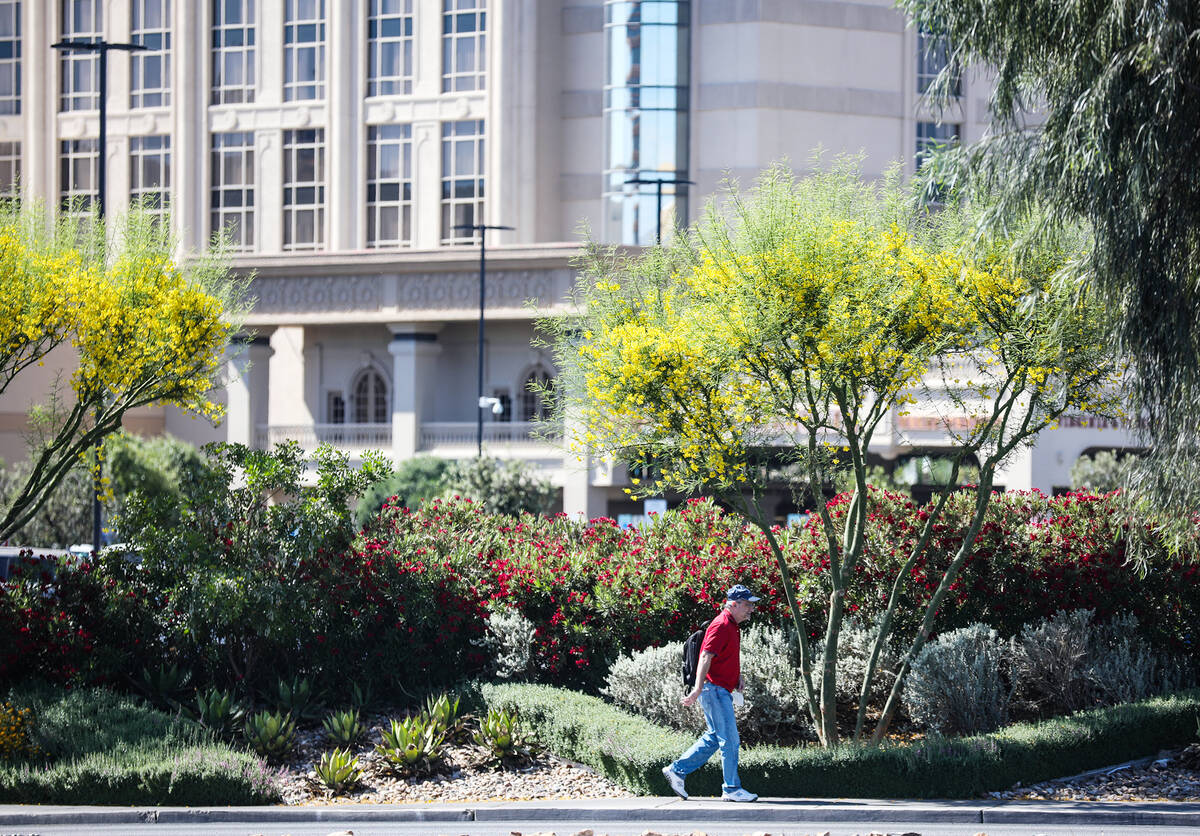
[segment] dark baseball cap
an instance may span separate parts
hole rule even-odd
[[[754,595],[748,587],[739,584],[732,587],[726,592],[726,600],[739,600],[753,603],[757,602],[761,599]]]

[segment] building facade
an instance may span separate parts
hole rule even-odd
[[[96,199],[98,163],[105,165],[109,213],[142,199],[169,216],[185,251],[206,247],[214,233],[226,236],[235,269],[252,275],[253,305],[242,350],[230,361],[226,420],[216,429],[167,409],[143,410],[128,423],[143,432],[167,432],[197,442],[223,438],[261,446],[285,438],[391,452],[398,461],[423,452],[458,458],[475,454],[478,410],[479,224],[512,227],[488,232],[483,391],[500,409],[486,412],[482,439],[489,454],[535,460],[561,488],[566,511],[595,515],[637,511],[624,497],[625,475],[601,461],[579,461],[530,433],[543,405],[527,385],[555,376],[550,354],[532,345],[534,312],[559,310],[574,278],[571,262],[583,228],[602,241],[638,247],[694,218],[727,177],[747,184],[768,164],[784,158],[803,171],[815,148],[864,154],[864,173],[877,177],[894,161],[910,174],[930,143],[977,139],[986,130],[988,79],[967,71],[953,84],[956,104],[935,114],[922,96],[945,61],[942,45],[910,28],[887,0],[59,0],[0,0],[0,189],[67,213]],[[1007,488],[1058,488],[1080,451],[1127,446],[1126,431],[1074,415],[1009,467]],[[28,406],[50,388],[50,371],[19,380],[0,400],[0,457],[17,458]],[[107,69],[107,159],[97,161],[99,59],[51,48],[56,41],[97,39],[146,45],[147,51],[110,54]],[[946,440],[899,417],[877,451],[887,459],[938,449]]]

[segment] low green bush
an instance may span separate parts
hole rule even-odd
[[[992,734],[963,738],[931,738],[910,746],[859,748],[847,745],[832,748],[756,746],[742,751],[739,772],[744,785],[754,792],[776,797],[969,798],[987,792],[1067,775],[1157,752],[1162,747],[1188,740],[1200,711],[1200,689],[1136,703],[1086,711],[1038,723],[1015,724]],[[663,728],[610,705],[597,698],[548,686],[520,684],[487,684],[480,687],[482,699],[492,707],[518,710],[527,733],[560,757],[584,763],[636,793],[663,795],[671,793],[660,770],[693,743],[692,735]],[[720,759],[716,756],[688,779],[689,793],[715,796],[720,790]]]
[[[253,756],[213,740],[210,733],[188,720],[169,716],[132,699],[101,688],[68,691],[46,686],[13,687],[4,699],[33,709],[37,718],[37,742],[46,758],[0,762],[0,803],[135,805],[267,804],[280,800],[274,772]]]

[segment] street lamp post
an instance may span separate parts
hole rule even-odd
[[[656,185],[656,244],[661,244],[662,240],[661,234],[662,216],[662,201],[663,193],[662,188],[664,184],[678,185],[693,185],[694,181],[682,178],[670,178],[646,179],[639,176],[624,181],[626,185]],[[674,194],[678,197],[678,190]]]
[[[109,51],[115,50],[129,52],[149,50],[145,45],[132,43],[114,43],[99,39],[90,41],[78,40],[64,40],[53,44],[51,48],[65,52],[92,52],[98,54],[98,128],[97,193],[96,204],[102,232],[105,237],[106,198],[107,58]],[[94,472],[92,546],[95,552],[99,552],[101,540],[101,520],[102,510],[99,494],[102,487],[98,470]]]
[[[482,457],[483,420],[483,409],[490,407],[494,410],[499,404],[494,399],[486,398],[484,394],[484,357],[486,262],[486,248],[485,239],[487,230],[514,230],[511,226],[480,224],[463,224],[452,227],[457,230],[472,230],[478,232],[480,241],[479,284],[478,363],[477,442],[477,456]]]

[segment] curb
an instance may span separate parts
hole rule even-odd
[[[720,823],[828,823],[869,821],[875,823],[933,822],[945,824],[1052,824],[1078,826],[1200,826],[1200,802],[1094,802],[950,801],[944,802],[771,799],[751,805],[732,805],[714,800],[681,801],[673,798],[648,798],[614,804],[591,802],[493,802],[469,806],[335,805],[319,807],[137,808],[0,806],[0,827],[111,824],[312,823],[328,821],[386,823],[451,822],[652,822],[692,821],[699,817]]]

